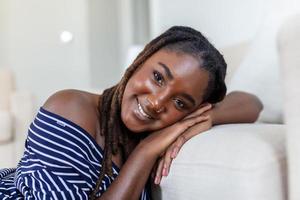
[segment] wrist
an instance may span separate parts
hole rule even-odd
[[[140,154],[145,158],[148,159],[152,159],[152,158],[156,160],[160,155],[160,152],[157,151],[155,147],[149,145],[149,144],[146,139],[146,138],[142,140],[141,140],[137,146],[136,147],[134,151],[136,151]]]

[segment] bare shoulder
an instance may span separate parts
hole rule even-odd
[[[89,132],[92,137],[95,137],[97,131],[99,120],[98,121],[97,99],[98,95],[90,93],[83,91],[72,89],[67,89],[56,92],[49,97],[46,101],[42,107],[46,110],[61,116],[71,121],[80,126],[88,132]]]

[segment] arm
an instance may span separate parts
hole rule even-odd
[[[263,108],[263,105],[259,99],[254,95],[244,92],[239,91],[235,91],[230,93],[224,98],[224,100],[214,105],[213,109],[212,109],[210,114],[212,119],[212,123],[213,125],[230,123],[252,123],[256,121],[259,115],[259,114]]]
[[[190,128],[183,134],[179,136],[175,142],[170,145],[164,154],[159,160],[157,166],[152,175],[156,184],[159,184],[162,176],[167,176],[169,172],[171,164],[173,160],[177,155],[183,144],[193,137],[209,129],[214,125],[230,123],[250,123],[255,122],[263,108],[261,101],[254,95],[245,92],[235,91],[228,94],[224,99],[224,100],[214,105],[212,109],[210,109],[203,113],[203,115],[209,117],[204,121],[197,124]]]
[[[198,111],[192,112],[193,116],[187,119],[183,119],[169,126],[151,133],[151,134],[142,140],[132,152],[122,167],[119,174],[104,193],[97,200],[121,200],[119,199],[127,200],[138,199],[147,181],[152,168],[158,157],[183,133],[189,128],[195,124],[205,120],[205,117],[200,114],[204,113]],[[50,96],[42,107],[65,118],[81,126],[86,130],[88,130],[93,138],[96,133],[94,126],[97,122],[98,118],[90,116],[96,115],[93,103],[90,102],[90,98],[86,98],[85,93],[74,90],[62,90]]]
[[[146,183],[150,173],[156,161],[161,154],[183,133],[189,128],[198,123],[206,119],[206,117],[202,116],[200,112],[195,111],[198,115],[192,117],[187,119],[184,119],[170,126],[157,131],[153,132],[148,136],[140,142],[130,155],[122,167],[119,175],[110,186],[105,193],[104,193],[97,199],[100,200],[107,199],[111,200],[128,199],[138,199]]]
[[[103,200],[110,199],[108,200],[134,199],[138,199],[147,181],[150,172],[153,166],[156,161],[158,156],[149,149],[148,150],[147,146],[140,143],[132,152],[127,160],[122,167],[120,172],[118,176],[110,186],[97,200]]]

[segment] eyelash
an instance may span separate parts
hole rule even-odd
[[[164,81],[164,79],[162,75],[162,74],[155,70],[154,69],[153,74],[154,79],[157,83],[158,84],[161,86],[163,83],[160,81]]]
[[[181,110],[186,108],[186,106],[184,102],[179,99],[174,99],[174,100],[176,107],[177,108]],[[182,106],[180,106],[179,107],[178,102],[179,100],[181,105],[182,103]]]
[[[163,75],[159,72],[155,70],[153,72],[153,77],[156,83],[160,86],[162,86],[164,82],[164,80]],[[174,99],[175,105],[177,109],[181,110],[186,108],[186,106],[184,102],[182,100],[178,99]],[[182,105],[177,105],[180,104]]]

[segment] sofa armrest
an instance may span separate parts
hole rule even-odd
[[[300,199],[300,192],[299,188],[300,182],[300,145],[299,147],[300,140],[300,136],[299,132],[300,128],[300,108],[299,104],[300,100],[300,89],[299,91],[300,80],[300,15],[291,18],[287,20],[280,30],[278,34],[278,46],[281,66],[281,70],[283,75],[284,97],[284,120],[287,126],[287,146],[289,166],[289,198],[292,200]]]
[[[268,199],[277,200],[286,200],[286,162],[284,134],[284,125],[266,124],[229,124],[212,127],[214,128],[193,138],[184,145],[178,155],[173,162],[168,177],[162,179],[160,187],[154,187],[153,192],[154,199],[168,199],[177,200],[186,199],[193,200],[204,199],[257,200],[264,200]]]

